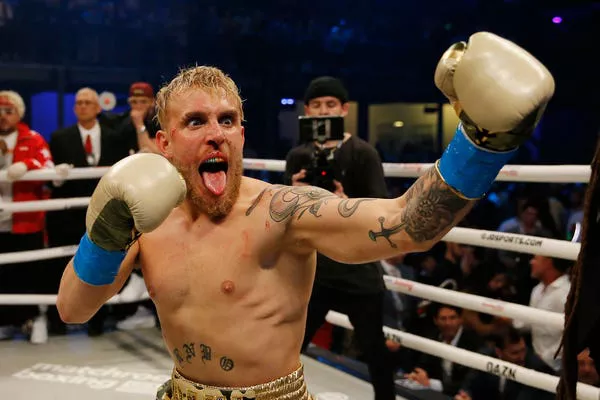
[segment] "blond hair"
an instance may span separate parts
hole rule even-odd
[[[0,91],[0,96],[8,99],[15,107],[20,118],[23,118],[25,111],[25,105],[23,99],[17,92],[9,90]]]
[[[231,78],[218,68],[207,66],[197,66],[181,70],[177,76],[166,85],[161,88],[157,94],[156,99],[156,108],[158,121],[161,127],[165,128],[166,118],[169,102],[174,95],[182,93],[190,89],[200,89],[214,95],[223,95],[233,101],[238,109],[242,122],[244,118],[242,102],[237,85]]]

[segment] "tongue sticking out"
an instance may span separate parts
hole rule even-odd
[[[202,175],[205,186],[215,195],[218,196],[222,195],[225,190],[227,181],[227,174],[223,171],[219,171],[217,172],[203,172]]]

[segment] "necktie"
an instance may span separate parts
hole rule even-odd
[[[91,135],[88,134],[85,141],[85,151],[88,155],[93,153],[91,138]]]
[[[89,165],[95,165],[95,157],[93,153],[92,143],[90,134],[88,134],[85,141],[84,147],[86,154],[87,161]]]

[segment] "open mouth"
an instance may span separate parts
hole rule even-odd
[[[210,192],[217,196],[222,195],[225,190],[227,182],[227,177],[228,163],[223,157],[213,157],[206,160],[200,165],[199,172],[202,177],[204,184]]]

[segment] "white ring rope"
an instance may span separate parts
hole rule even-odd
[[[564,314],[549,311],[513,303],[496,300],[480,296],[424,284],[409,280],[384,275],[384,279],[387,289],[419,298],[459,307],[466,309],[517,320],[534,325],[542,325],[551,328],[555,328],[562,331],[564,327]]]
[[[580,249],[581,244],[568,241],[516,234],[457,227],[455,227],[441,240],[464,244],[536,255],[541,255],[571,260],[576,260]],[[4,264],[22,262],[61,257],[61,255],[52,256],[54,248],[22,252],[0,253],[0,265]],[[64,209],[68,206],[60,207],[60,201],[74,200],[70,203],[73,207],[75,203],[83,204],[85,198],[77,198],[73,199],[58,199],[52,204],[55,209]],[[21,202],[12,204],[40,203],[45,201],[36,201],[34,202]],[[26,204],[25,209],[36,208]],[[45,258],[43,254],[49,254]]]
[[[0,254],[0,268],[2,264],[12,264],[19,263],[64,257],[74,255],[77,249],[78,245],[72,245],[70,246],[63,246],[44,249],[24,251],[17,252],[3,253]]]
[[[77,208],[83,208],[87,207],[90,201],[90,197],[76,197],[78,198],[60,199],[54,199],[16,202],[0,202],[0,212],[23,212],[46,211],[50,211],[63,210]]]
[[[588,165],[555,165],[551,166],[515,165],[505,165],[496,178],[497,181],[520,182],[580,183],[588,183],[590,178],[592,168]],[[31,181],[48,180],[98,179],[108,171],[109,167],[88,167],[86,168],[70,168],[66,177],[58,175],[54,169],[44,169],[27,172],[20,180]],[[386,177],[394,177],[415,178],[420,176],[434,164],[404,163],[383,163],[384,172]],[[285,171],[285,161],[268,159],[243,159],[243,167],[248,170],[262,170],[280,172]],[[0,171],[0,182],[7,181],[6,171]]]
[[[387,337],[401,344],[402,346],[428,354],[471,368],[490,373],[533,387],[550,392],[555,393],[560,377],[550,375],[526,368],[491,357],[461,349],[447,344],[435,341],[384,326],[383,329]],[[600,389],[587,384],[577,383],[577,398],[583,400],[598,400],[600,396]],[[347,316],[334,311],[329,311],[326,318],[329,323],[352,330],[353,328]]]
[[[56,305],[57,299],[57,295],[25,294],[2,294],[0,297],[0,305]],[[105,304],[123,304],[143,301],[151,298],[146,290],[142,295],[134,299],[128,298],[124,298],[119,294],[116,295],[109,299]]]
[[[82,168],[70,168],[66,177],[57,174],[53,168],[34,170],[26,172],[24,176],[19,179],[19,181],[40,181],[63,180],[97,179],[103,176],[111,167],[84,167]],[[0,182],[8,182],[7,173],[5,169],[4,171],[0,171]]]
[[[474,229],[470,228],[456,227],[450,230],[448,234],[444,236],[442,240],[475,246],[491,248],[529,254],[560,258],[570,260],[577,260],[581,245],[565,240],[561,240],[518,234]]]

